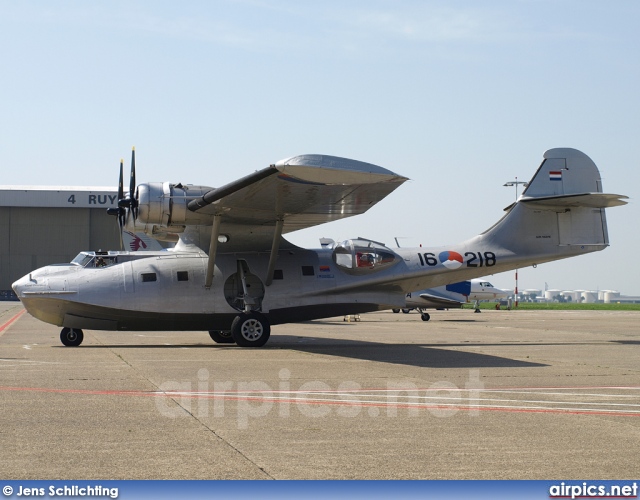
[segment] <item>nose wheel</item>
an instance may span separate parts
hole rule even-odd
[[[84,337],[82,329],[65,328],[62,329],[60,335],[60,339],[63,344],[68,347],[74,347],[79,346],[82,342]]]

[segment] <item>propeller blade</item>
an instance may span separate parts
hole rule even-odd
[[[137,217],[138,199],[137,200],[138,193],[136,187],[135,158],[135,147],[132,151],[130,179],[128,196],[124,194],[123,161],[121,158],[120,167],[120,171],[118,189],[118,195],[117,208],[108,208],[106,212],[110,215],[118,216],[118,221],[120,232],[121,249],[123,246],[123,231],[129,219],[129,213],[132,213],[134,224]]]
[[[135,148],[136,147],[132,148],[131,169],[129,191],[129,200],[134,222],[137,217],[137,209],[138,205],[136,195],[136,183],[135,160]]]
[[[124,198],[123,181],[123,159],[121,159],[120,164],[120,172],[118,188],[118,198],[116,199],[120,200]]]
[[[123,161],[121,158],[120,164],[120,168],[118,188],[118,197],[117,208],[107,208],[107,214],[118,217],[118,222],[119,228],[121,249],[123,249],[123,240],[122,233],[126,220],[127,211],[126,211],[125,207],[129,206],[128,200],[124,199]]]
[[[131,167],[130,179],[129,192],[130,199],[133,200],[134,198],[134,194],[136,185],[135,166],[135,146],[132,150]]]

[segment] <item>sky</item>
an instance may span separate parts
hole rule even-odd
[[[117,185],[118,161],[136,147],[137,181],[170,181],[217,187],[288,157],[309,152],[340,156],[377,164],[411,179],[365,214],[287,235],[297,245],[317,248],[320,236],[341,240],[360,236],[395,246],[395,236],[402,246],[438,246],[458,243],[489,228],[516,197],[515,189],[502,186],[510,180],[530,180],[541,162],[544,150],[568,146],[587,153],[600,168],[605,192],[629,195],[630,205],[606,210],[611,247],[599,253],[519,270],[519,289],[609,289],[640,296],[640,263],[627,259],[639,248],[640,68],[640,3],[633,1],[546,0],[496,1],[367,0],[307,2],[279,0],[139,1],[0,1],[0,185]],[[491,276],[493,285],[513,289],[514,272]]]

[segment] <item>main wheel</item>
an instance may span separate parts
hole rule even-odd
[[[392,309],[392,312],[395,313],[399,313],[400,311],[400,309],[399,308],[396,308]]]
[[[210,330],[209,334],[212,340],[217,343],[224,344],[230,343],[234,343],[234,340],[231,335],[231,331],[214,330]]]
[[[270,335],[270,325],[267,318],[263,315],[257,312],[252,312],[248,313],[240,313],[234,320],[231,329],[231,336],[238,346],[245,347],[260,347],[266,344]]]
[[[411,309],[407,308],[400,309],[402,310],[402,313],[406,314],[410,313]]]
[[[428,313],[421,313],[421,319],[424,321],[429,321],[430,319],[430,314]]]
[[[73,329],[65,327],[62,330],[60,334],[60,340],[65,346],[72,347],[78,346],[82,343],[83,339],[83,331],[80,329]]]

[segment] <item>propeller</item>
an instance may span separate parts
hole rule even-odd
[[[117,216],[120,233],[121,247],[123,246],[122,233],[125,226],[128,221],[129,213],[132,213],[134,222],[138,214],[138,204],[135,179],[135,148],[133,148],[132,153],[130,180],[128,197],[124,195],[123,160],[120,161],[120,172],[118,188],[118,197],[117,208],[107,208],[107,215]]]

